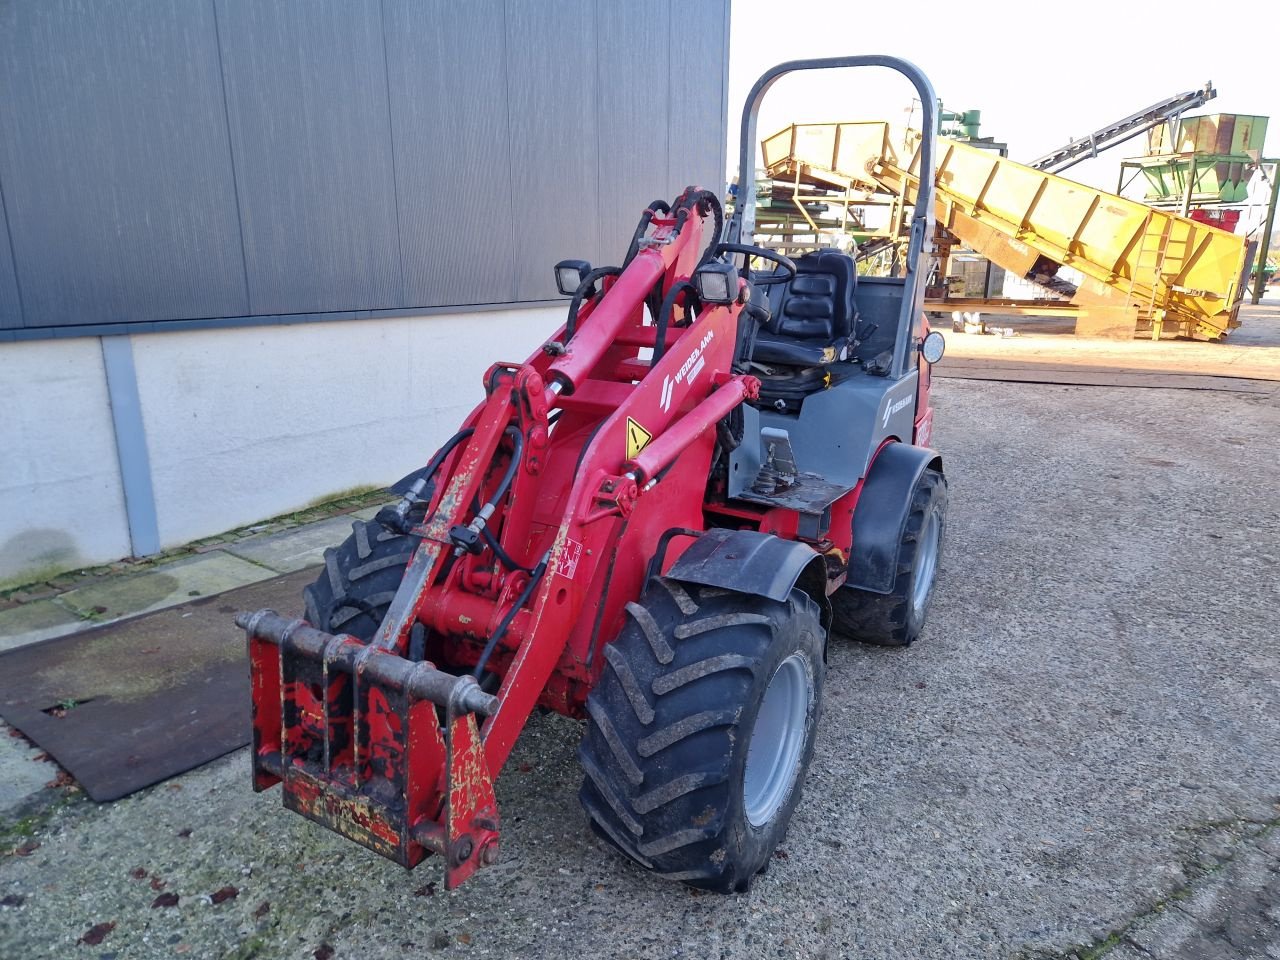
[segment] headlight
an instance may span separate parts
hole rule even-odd
[[[694,274],[693,281],[700,300],[705,304],[730,304],[738,297],[738,276],[736,268],[731,264],[714,261],[703,265]]]
[[[560,293],[565,296],[572,296],[581,284],[583,280],[591,270],[591,266],[589,262],[581,260],[565,260],[556,264],[555,268],[556,284]]]

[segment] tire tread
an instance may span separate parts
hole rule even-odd
[[[923,619],[912,620],[910,600],[917,548],[925,514],[928,509],[940,509],[945,519],[946,493],[946,480],[940,472],[931,468],[925,470],[913,491],[906,524],[899,545],[893,588],[889,594],[879,594],[849,586],[842,586],[830,597],[836,630],[859,641],[879,646],[908,646],[918,638]]]
[[[743,815],[729,798],[739,792],[744,750],[734,747],[747,741],[748,697],[760,686],[765,656],[778,656],[780,638],[797,637],[821,671],[821,622],[818,604],[797,590],[784,602],[655,577],[640,602],[627,604],[627,620],[618,638],[604,649],[605,668],[587,700],[587,730],[578,753],[585,773],[580,799],[597,834],[632,860],[664,876],[702,888],[724,892],[742,891],[754,878],[762,865],[735,861],[735,825]],[[805,766],[801,767],[782,825],[799,797]]]

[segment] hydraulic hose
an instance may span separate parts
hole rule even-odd
[[[509,425],[504,431],[504,435],[511,439],[513,446],[513,450],[508,464],[498,488],[481,510],[488,508],[490,515],[496,507],[496,503],[506,494],[513,480],[522,456],[524,439],[521,430],[514,425]]]
[[[623,268],[615,267],[602,267],[591,270],[584,278],[574,294],[570,304],[566,328],[566,342],[572,338],[576,331],[578,313],[583,299],[594,287],[596,282],[605,277],[621,275]]]
[[[676,209],[675,214],[676,218],[675,233],[679,233],[687,219],[689,209],[701,203],[705,203],[713,213],[715,225],[713,235],[698,262],[698,267],[709,261],[715,254],[715,248],[721,239],[724,227],[724,217],[722,204],[714,192],[707,190],[699,190],[684,197],[682,202]],[[660,210],[663,214],[670,214],[671,208],[661,200],[652,202],[642,215],[623,262],[623,270],[630,264],[639,250],[639,245],[653,218],[654,214]]]
[[[715,256],[717,248],[721,241],[724,225],[723,208],[719,199],[712,191],[702,190],[693,195],[692,202],[696,203],[704,201],[710,206],[714,216],[714,230],[706,248],[698,262],[699,267],[708,262]]]
[[[429,480],[439,468],[446,456],[463,441],[467,439],[474,434],[474,428],[464,428],[457,433],[441,447],[429,462],[422,478]]]
[[[474,428],[465,428],[454,435],[440,448],[428,463],[421,475],[409,488],[393,509],[380,511],[376,519],[385,526],[389,525],[400,533],[407,533],[407,518],[410,511],[434,476],[445,458],[464,440],[474,434]],[[390,513],[384,519],[383,513]]]
[[[544,575],[549,564],[550,552],[549,550],[534,568],[529,580],[486,644],[472,674],[478,681],[483,674],[490,658],[518,612],[523,608]]]
[[[697,190],[683,194],[676,210],[677,224],[675,233],[679,233],[691,210],[697,210],[702,217],[706,215],[698,208],[705,204],[714,216],[714,229],[698,262],[697,268],[708,262],[716,255],[716,248],[720,244],[724,226],[723,209],[719,199],[711,190]]]
[[[508,570],[517,571],[532,572],[532,568],[525,567],[516,561],[506,552],[487,525],[482,529],[481,534],[487,545],[492,549],[499,560]]]
[[[496,490],[480,509],[472,520],[466,525],[456,525],[450,529],[449,537],[455,546],[455,557],[465,552],[479,553],[481,549],[476,546],[487,530],[487,522],[496,511],[498,502],[505,496],[510,487],[520,463],[523,449],[523,435],[516,425],[509,425],[504,431],[504,436],[510,438],[513,448],[506,470]]]
[[[667,332],[671,315],[677,298],[682,292],[691,292],[696,300],[696,288],[690,281],[680,281],[674,285],[663,300],[655,321],[656,331],[651,366],[655,365],[665,353]]]
[[[645,210],[634,233],[623,262],[622,269],[626,268],[631,262],[639,251],[639,244],[647,231],[655,213],[660,212],[664,214],[670,213],[670,206],[662,200],[654,200]]]

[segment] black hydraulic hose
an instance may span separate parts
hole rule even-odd
[[[710,261],[715,255],[723,234],[724,224],[723,208],[718,197],[711,191],[704,190],[699,192],[692,198],[694,202],[706,201],[711,208],[714,215],[714,230],[706,248],[698,262],[698,267]]]
[[[714,229],[695,267],[695,271],[716,256],[724,225],[723,209],[718,197],[712,191],[696,190],[691,192],[687,191],[679,199],[675,214],[675,225],[672,235],[679,235],[692,211],[698,211],[701,216],[705,216],[701,208],[705,206],[714,216]],[[661,291],[664,279],[660,278],[646,301],[650,314],[658,325],[660,316],[669,311],[670,306],[667,302],[679,286],[678,283],[664,300]],[[660,358],[665,346],[665,320],[658,334],[658,346],[655,350],[654,361]]]
[[[615,267],[602,267],[591,270],[584,278],[574,294],[570,304],[566,329],[566,342],[572,338],[576,331],[578,313],[583,299],[594,287],[596,281],[609,276],[619,276],[623,268]]]
[[[716,248],[721,242],[724,225],[723,209],[719,199],[712,191],[698,190],[684,195],[676,213],[678,222],[675,232],[678,234],[688,216],[690,210],[697,210],[701,216],[706,215],[698,208],[705,204],[714,216],[714,230],[697,264],[697,268],[710,261],[716,254]]]
[[[450,538],[459,551],[466,551],[478,554],[483,550],[476,546],[480,538],[494,549],[500,560],[512,569],[524,569],[506,554],[488,529],[488,521],[496,511],[498,502],[507,494],[520,463],[523,449],[523,435],[516,425],[509,425],[504,431],[504,436],[510,438],[513,448],[506,470],[497,488],[486,503],[479,508],[471,521],[465,526],[457,525],[450,529]]]
[[[441,447],[429,462],[423,476],[429,480],[439,468],[445,457],[460,443],[474,434],[474,428],[464,428],[457,433]]]
[[[639,252],[639,244],[647,231],[655,213],[670,214],[670,206],[662,200],[654,200],[644,211],[635,230],[622,266],[624,270]]]
[[[644,302],[645,309],[648,311],[648,315],[655,324],[661,311],[661,305],[664,297],[663,292],[663,286],[666,278],[664,274],[656,280],[654,285],[646,295]]]
[[[523,449],[523,434],[517,426],[511,425],[505,429],[504,434],[512,439],[513,450],[506,470],[498,488],[484,506],[492,513],[498,501],[505,495],[513,480],[519,465]]]
[[[679,234],[688,218],[690,209],[701,203],[705,203],[714,215],[715,229],[711,239],[699,260],[698,267],[709,261],[714,255],[715,247],[722,237],[724,225],[723,207],[714,192],[706,190],[700,190],[684,197],[682,203],[676,208],[674,234]],[[655,213],[660,210],[666,215],[672,211],[663,201],[653,201],[643,214],[634,234],[626,256],[623,262],[623,269],[629,265],[639,251],[639,245]]]
[[[587,451],[602,427],[609,421],[607,419],[601,419],[591,431],[579,452],[572,475],[577,476],[584,460]]]
[[[489,661],[499,642],[504,635],[517,614],[525,605],[545,573],[549,563],[550,551],[548,551],[534,568],[530,578],[503,619],[487,642],[473,671],[473,675],[477,680],[481,678]]]
[[[503,565],[510,571],[522,571],[528,573],[532,572],[532,568],[525,567],[513,559],[504,549],[487,525],[482,529],[481,534],[486,543],[493,551]]]
[[[673,238],[679,235],[688,219],[689,213],[689,207],[681,205],[674,212],[675,224],[672,231]]]
[[[665,353],[667,332],[671,315],[677,298],[683,292],[691,292],[696,300],[696,288],[690,281],[680,281],[674,285],[663,300],[655,323],[656,331],[651,366],[655,365]]]
[[[464,428],[450,438],[436,453],[428,463],[422,474],[409,488],[395,507],[384,508],[375,519],[384,526],[388,526],[402,533],[408,533],[407,518],[415,502],[419,501],[423,492],[444,460],[460,443],[474,434],[474,428]]]

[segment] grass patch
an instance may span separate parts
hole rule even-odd
[[[8,593],[20,590],[24,587],[44,582],[68,572],[72,567],[65,563],[50,563],[30,568],[18,575],[0,580],[0,598]]]
[[[86,802],[83,793],[78,790],[72,791],[58,791],[55,797],[47,801],[38,801],[41,805],[40,809],[27,814],[16,820],[6,822],[0,821],[0,860],[16,855],[15,850],[27,841],[36,837],[41,830],[47,826],[57,813],[75,804]],[[54,792],[47,790],[41,792],[46,794]]]
[[[1121,943],[1123,936],[1120,932],[1112,932],[1103,940],[1097,943],[1078,950],[1077,954],[1080,960],[1099,960]]]
[[[352,488],[311,501],[302,508],[169,549],[148,558],[126,558],[113,563],[74,569],[48,565],[34,568],[16,577],[0,582],[0,600],[6,599],[12,594],[45,583],[61,592],[70,589],[86,580],[109,575],[150,569],[166,562],[262,533],[277,532],[390,501],[392,497],[384,487],[366,485]]]
[[[342,501],[353,500],[361,501],[375,493],[381,496],[385,496],[386,487],[375,485],[362,485],[320,497],[306,503],[300,512],[319,507],[327,507]]]
[[[261,955],[268,945],[268,941],[266,937],[259,935],[254,935],[239,944],[233,951],[226,955],[225,960],[250,960]]]

